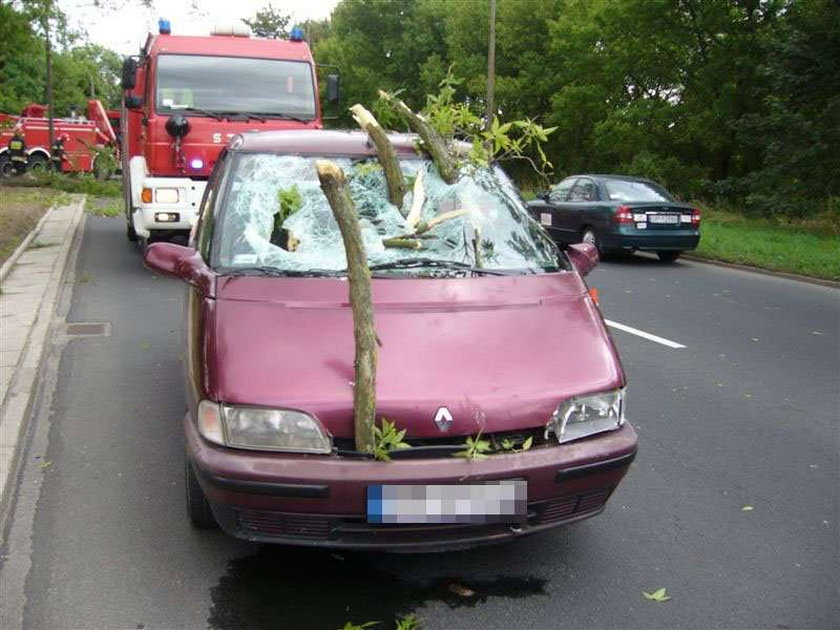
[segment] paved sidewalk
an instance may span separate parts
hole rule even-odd
[[[28,248],[20,256],[3,282],[0,297],[0,516],[5,510],[9,483],[15,468],[18,447],[25,434],[25,421],[36,389],[37,379],[46,344],[55,315],[55,309],[75,235],[84,213],[84,195],[73,195],[65,204],[49,210]]]

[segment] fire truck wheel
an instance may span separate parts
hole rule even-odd
[[[138,242],[138,236],[133,226],[127,223],[126,230],[126,234],[128,241],[133,242]]]
[[[33,173],[36,174],[44,173],[47,169],[47,160],[45,156],[39,153],[35,153],[28,156],[28,170]]]
[[[14,174],[14,168],[7,154],[0,154],[0,176],[5,177],[3,178],[10,177]]]

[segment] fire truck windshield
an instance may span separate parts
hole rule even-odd
[[[239,114],[257,113],[261,115],[307,119],[315,118],[315,100],[311,65],[303,61],[183,55],[160,55],[157,64],[156,109],[160,113],[184,112],[188,115],[215,115],[235,112]]]

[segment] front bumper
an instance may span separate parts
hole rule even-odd
[[[523,453],[495,455],[485,460],[471,462],[455,457],[392,461],[388,463],[339,457],[278,454],[222,448],[206,443],[197,433],[193,423],[186,417],[187,453],[200,484],[223,530],[236,537],[256,541],[308,546],[405,551],[432,551],[461,548],[502,541],[599,514],[636,454],[637,435],[629,424],[614,432],[573,443],[536,449]],[[452,484],[515,478],[528,480],[528,517],[521,523],[390,525],[366,523],[366,492],[368,484]]]
[[[132,219],[135,230],[141,237],[148,238],[152,231],[189,231],[196,221],[199,205],[206,186],[206,182],[187,178],[163,178],[147,177],[142,180],[140,189],[149,188],[155,191],[159,188],[163,188],[178,191],[178,201],[173,203],[163,203],[155,201],[155,195],[153,191],[153,201],[149,203],[140,201],[139,206],[135,208],[132,214]],[[157,215],[163,214],[170,215],[174,213],[178,215],[178,221],[161,221]]]

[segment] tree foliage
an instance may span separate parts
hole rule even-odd
[[[281,12],[270,3],[258,10],[251,19],[242,19],[242,22],[249,26],[254,35],[261,38],[280,39],[289,39],[289,33],[288,27],[291,19],[290,15]]]
[[[501,120],[529,120],[557,130],[539,145],[555,168],[554,178],[580,171],[620,172],[654,177],[683,196],[723,197],[756,211],[800,214],[838,204],[840,193],[840,82],[840,5],[834,0],[626,0],[607,2],[584,0],[498,0],[496,103]],[[328,35],[315,44],[316,60],[341,66],[345,103],[373,103],[378,89],[395,92],[415,110],[426,107],[425,94],[434,93],[450,67],[462,81],[453,86],[452,99],[470,112],[482,115],[486,80],[487,2],[342,0],[333,13]],[[513,171],[528,180],[527,169]],[[351,125],[347,115],[336,124]],[[530,156],[540,158],[535,146]]]
[[[82,113],[91,93],[107,107],[118,107],[120,97],[119,81],[121,62],[119,55],[101,46],[83,41],[80,35],[68,28],[66,17],[54,1],[43,0],[28,0],[17,7],[9,3],[0,4],[0,105],[0,111],[18,113],[30,102],[44,103],[46,82],[45,59],[45,27],[49,26],[53,52],[53,73],[54,115],[66,116],[72,107]]]

